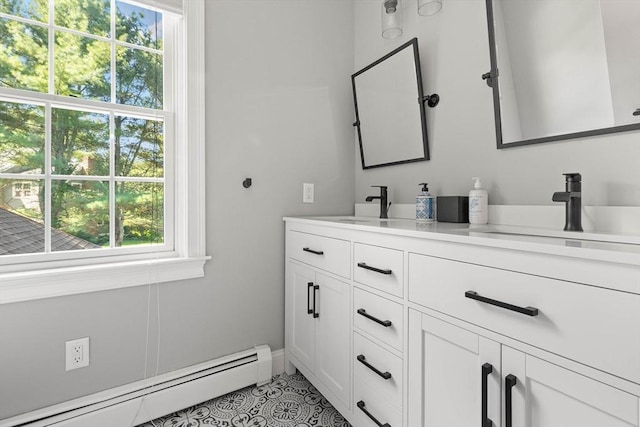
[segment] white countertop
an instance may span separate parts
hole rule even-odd
[[[323,225],[340,228],[460,243],[565,256],[640,266],[640,236],[605,233],[583,233],[527,227],[496,225],[477,225],[450,223],[429,223],[408,219],[396,219],[382,220],[372,217],[326,216],[320,217],[284,217],[286,221]]]

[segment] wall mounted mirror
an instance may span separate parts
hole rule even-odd
[[[498,148],[502,148],[604,134],[640,130],[640,8],[640,0],[486,0],[491,62],[491,70],[482,76],[493,89],[494,113]]]
[[[417,40],[414,38],[388,54],[352,75],[352,82],[356,119],[354,125],[357,129],[363,169],[401,164],[411,162],[429,160],[426,118],[425,117],[425,101],[430,106],[436,106],[439,99],[437,95],[424,96],[423,92]]]

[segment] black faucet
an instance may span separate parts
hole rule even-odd
[[[554,192],[552,199],[555,202],[565,202],[566,208],[565,216],[566,220],[564,230],[567,231],[583,231],[581,224],[581,175],[578,173],[564,173],[566,178],[565,191],[563,192]]]
[[[380,214],[379,219],[388,219],[387,212],[388,208],[387,204],[387,186],[371,186],[380,188],[380,196],[369,196],[365,199],[368,203],[376,199],[380,199]]]

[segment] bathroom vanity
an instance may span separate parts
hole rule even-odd
[[[598,238],[584,234],[535,235],[507,228],[471,228],[468,224],[424,223],[408,220],[343,217],[286,218],[285,370],[300,370],[355,427],[482,426],[546,427],[561,426],[640,426],[640,243],[636,238],[626,242],[583,240],[574,237]]]

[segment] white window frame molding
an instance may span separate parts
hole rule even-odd
[[[176,179],[174,192],[175,252],[154,254],[141,258],[137,256],[118,258],[100,263],[83,263],[66,266],[62,264],[54,268],[34,269],[28,264],[24,264],[24,270],[4,272],[0,262],[0,304],[4,304],[99,291],[204,277],[204,265],[210,257],[206,256],[205,200],[205,53],[204,0],[189,0],[184,2],[183,13],[178,25],[175,61],[176,76],[173,92],[176,102],[176,141],[181,141],[174,146]]]

